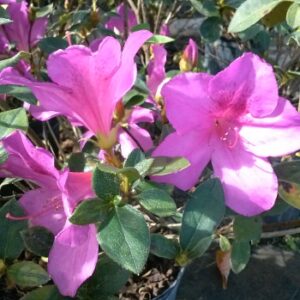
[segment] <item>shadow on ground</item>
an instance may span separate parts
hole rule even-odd
[[[270,246],[264,246],[254,252],[248,265],[244,271],[237,275],[230,273],[227,291],[222,289],[221,280],[214,261],[214,255],[207,255],[196,261],[188,267],[178,290],[177,300],[273,300],[300,300],[300,255],[293,252],[286,251]]]

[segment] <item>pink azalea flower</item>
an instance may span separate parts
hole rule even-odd
[[[164,23],[161,25],[160,32],[159,31],[160,35],[162,35],[169,36],[170,34],[170,32],[168,24]]]
[[[114,31],[118,34],[122,35],[123,37],[125,30],[125,16],[126,18],[124,2],[123,4],[122,2],[116,9],[117,16],[114,16],[110,17],[108,21],[106,22],[105,27],[110,30]],[[134,12],[127,6],[127,20],[128,32],[130,32],[132,28],[133,27],[137,25],[137,19]]]
[[[222,181],[227,205],[238,213],[248,216],[256,215],[273,207],[277,194],[277,179],[271,165],[266,158],[276,156],[286,155],[300,148],[300,116],[290,102],[278,96],[278,89],[272,67],[254,54],[247,53],[234,61],[225,69],[214,76],[201,73],[186,73],[176,76],[163,87],[162,93],[166,106],[167,117],[176,131],[168,136],[158,147],[154,152],[154,156],[184,156],[190,161],[191,166],[185,170],[162,178],[156,178],[155,180],[173,184],[186,191],[197,183],[200,175],[207,164],[211,160],[215,175]]]
[[[150,91],[150,93],[151,97],[155,99],[155,98],[160,92],[160,86],[166,77],[165,68],[165,66],[167,58],[167,52],[164,47],[165,46],[157,44],[151,46],[152,53],[152,57],[147,67],[147,71],[148,75],[147,80],[147,85]]]
[[[80,226],[71,224],[68,220],[77,204],[82,200],[93,196],[91,185],[91,173],[72,173],[67,170],[59,171],[54,167],[54,158],[49,152],[41,148],[34,147],[24,134],[18,131],[16,131],[1,141],[4,148],[8,152],[9,156],[6,162],[0,166],[0,177],[18,177],[32,181],[40,187],[27,192],[20,198],[19,202],[27,215],[24,217],[7,216],[11,219],[15,220],[24,219],[28,219],[31,225],[36,225],[43,226],[50,230],[55,236],[55,240],[49,255],[48,271],[61,293],[66,296],[75,296],[77,289],[86,279],[92,275],[98,258],[98,244],[96,238],[96,229],[95,225]]]
[[[11,68],[4,69],[0,75],[0,84],[16,84],[26,86],[31,89],[39,101],[40,105],[31,109],[31,113],[37,118],[41,120],[46,120],[56,115],[61,114],[67,116],[73,123],[84,126],[95,135],[108,138],[111,132],[112,126],[113,114],[117,103],[131,88],[135,81],[137,72],[134,57],[137,52],[143,43],[153,35],[147,30],[142,30],[133,33],[129,36],[122,51],[120,44],[115,38],[107,37],[103,40],[99,46],[98,51],[92,52],[90,48],[83,46],[71,46],[64,50],[59,50],[50,56],[47,63],[48,74],[53,82],[40,82],[29,80],[21,76]]]
[[[48,22],[46,17],[38,18],[32,22],[29,19],[29,13],[27,1],[23,1],[25,0],[19,2],[15,1],[5,1],[8,5],[7,10],[13,23],[6,24],[0,27],[0,52],[5,54],[8,50],[9,44],[14,43],[18,51],[29,51],[31,47],[35,46],[36,44],[44,35],[46,28]]]
[[[198,47],[194,40],[190,38],[189,41],[188,45],[185,48],[182,55],[181,59],[179,63],[180,66],[180,70],[185,72],[190,71],[197,66],[198,62]]]

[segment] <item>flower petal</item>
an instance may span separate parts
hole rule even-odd
[[[230,148],[223,146],[220,144],[212,154],[212,163],[215,175],[222,180],[226,204],[232,209],[238,213],[247,216],[253,216],[270,209],[274,205],[277,195],[277,189],[278,185],[276,176],[271,165],[266,159],[258,157],[251,153],[244,150],[241,144],[237,144],[235,148]]]
[[[157,147],[153,153],[154,157],[158,156],[177,157],[184,157],[189,160],[191,166],[183,170],[173,174],[164,176],[153,176],[152,178],[154,181],[173,184],[183,190],[188,190],[196,184],[202,172],[210,160],[211,150],[208,140],[208,136],[206,132],[192,131],[183,135],[181,135],[175,132],[166,137],[162,143]]]
[[[28,216],[30,221],[31,225],[36,226],[42,226],[50,230],[53,234],[57,234],[64,227],[66,220],[66,216],[62,205],[61,196],[58,190],[53,189],[39,188],[41,189],[32,190],[27,192],[20,198],[19,202]]]
[[[185,73],[176,76],[165,84],[162,89],[162,96],[163,96],[166,108],[166,113],[169,120],[178,133],[184,133],[192,129],[198,128],[202,128],[205,126],[210,126],[209,115],[209,111],[211,103],[208,93],[208,84],[212,77],[212,76],[202,73]]]
[[[49,255],[48,271],[59,290],[62,295],[73,297],[76,295],[77,290],[82,283],[93,274],[97,262],[98,254],[98,243],[96,239],[96,227],[93,225],[83,226],[79,226],[68,224],[56,237],[52,248]]]
[[[142,128],[135,124],[131,124],[129,129],[128,130],[133,137],[137,140],[144,151],[147,151],[153,147],[153,143],[150,135],[148,131]],[[123,157],[125,158],[135,149],[139,147],[136,143],[128,133],[122,130],[120,130],[119,137],[119,142],[121,146],[121,152]]]
[[[60,172],[54,167],[54,157],[49,152],[42,148],[35,147],[23,133],[19,131],[15,131],[10,135],[2,140],[2,143],[9,156],[5,163],[0,165],[0,176],[5,177],[18,177],[31,180],[42,186],[47,186],[51,185],[56,186],[56,179],[60,176]]]
[[[282,98],[280,98],[277,107],[273,113],[267,117],[263,118],[255,118],[249,115],[245,117],[244,123],[240,130],[240,135],[247,150],[259,156],[265,157],[272,156],[282,156],[297,151],[300,147],[300,115],[289,101]]]
[[[209,92],[214,101],[215,109],[222,111],[231,108],[235,115],[239,115],[247,110],[253,115],[259,117],[265,116],[273,112],[277,105],[278,97],[278,88],[272,66],[268,64],[256,55],[251,53],[246,53],[232,62],[229,66],[222,71],[218,73],[210,83],[209,88]]]

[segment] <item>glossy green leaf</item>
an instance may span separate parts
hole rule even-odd
[[[222,28],[221,27],[221,19],[218,17],[209,17],[203,21],[200,27],[200,33],[201,35],[206,41],[211,43],[219,39],[221,35]]]
[[[250,246],[249,242],[241,241],[234,241],[232,246],[231,259],[231,267],[234,273],[240,273],[246,266],[250,258],[250,254],[251,254],[250,250]]]
[[[225,212],[224,196],[221,184],[218,179],[210,179],[201,184],[192,195],[186,206],[183,214],[182,225],[180,233],[180,244],[182,249],[194,257],[198,251],[202,255],[203,247],[210,244],[212,234],[224,216]]]
[[[61,296],[57,288],[53,285],[48,285],[34,290],[28,293],[19,300],[68,300],[72,298]]]
[[[0,6],[0,25],[2,25],[7,24],[12,22],[8,13],[4,8]]]
[[[6,218],[7,212],[14,216],[22,216],[23,212],[15,200],[11,200],[1,207],[0,212],[0,259],[13,259],[18,258],[22,251],[23,251],[24,247],[23,241],[19,232],[23,230],[27,227],[27,221],[18,221],[10,220]]]
[[[179,254],[180,250],[179,243],[175,240],[171,240],[160,234],[151,234],[151,243],[150,252],[156,256],[168,259],[175,259],[178,254]]]
[[[81,299],[107,299],[105,296],[115,295],[126,283],[130,275],[130,272],[122,268],[108,257],[105,255],[101,255],[99,258],[99,262],[97,263],[95,271],[92,277],[80,288],[78,297]]]
[[[172,42],[175,40],[172,38],[164,35],[160,35],[156,34],[157,35],[153,35],[151,38],[147,40],[147,43],[154,44],[163,44]]]
[[[99,229],[98,240],[101,247],[108,256],[113,260],[124,268],[138,274],[141,272],[147,260],[150,247],[150,237],[149,230],[143,216],[139,211],[128,205],[121,207],[115,207],[114,211],[110,213],[110,217],[100,224]]]
[[[247,0],[241,4],[236,11],[230,23],[228,28],[229,32],[240,32],[248,28],[257,22],[273,10],[282,0]]]
[[[253,240],[257,242],[260,238],[262,230],[262,222],[261,218],[257,217],[249,218],[248,217],[236,216],[234,222],[233,230],[234,230],[235,239],[239,241],[248,241],[248,242]]]
[[[120,194],[120,183],[119,179],[115,174],[103,171],[98,168],[95,168],[93,175],[93,188],[96,194],[99,198],[104,200],[107,201],[112,201],[115,196]]]
[[[190,164],[188,160],[182,157],[155,157],[150,169],[147,173],[149,175],[162,176],[177,172],[182,170],[190,166]]]
[[[145,209],[154,214],[160,217],[165,217],[174,215],[176,212],[176,205],[173,199],[166,191],[159,189],[150,189],[144,191],[138,195],[139,202]]]
[[[300,26],[300,4],[296,3],[293,3],[289,8],[287,12],[286,18],[287,24],[293,28],[294,29]]]
[[[54,235],[49,231],[46,228],[37,226],[35,227],[31,227],[25,230],[21,231],[21,235],[24,242],[25,247],[31,252],[36,255],[41,256],[48,257],[49,253],[54,241]]]
[[[37,102],[37,100],[30,90],[27,87],[15,85],[0,85],[0,94],[6,94],[14,97],[22,101],[26,102],[30,104],[36,104]]]
[[[73,214],[68,220],[74,224],[81,225],[85,225],[99,222],[103,221],[106,217],[110,208],[112,208],[112,205],[110,205],[106,202],[105,202],[100,199],[91,199],[93,200],[89,200],[81,202],[76,208]]]
[[[129,155],[125,161],[124,166],[125,167],[134,167],[140,162],[145,159],[145,154],[139,149],[134,149]]]
[[[64,49],[68,47],[68,44],[66,40],[60,37],[46,37],[39,41],[38,45],[43,52],[47,54],[51,54],[51,53],[56,51],[60,49]]]
[[[28,127],[28,120],[25,109],[21,108],[16,108],[18,109],[14,109],[7,111],[1,112],[0,115],[0,139],[1,139],[8,135],[12,132],[17,129],[20,129],[26,131]]]
[[[30,54],[22,51],[18,53],[12,57],[0,61],[0,71],[8,67],[13,66],[18,63],[21,59],[28,59],[30,56]]]
[[[23,288],[30,287],[34,287],[47,283],[50,279],[50,278],[47,272],[39,265],[33,262],[29,261],[23,261],[14,264],[9,267],[7,271],[8,278],[13,282]]]

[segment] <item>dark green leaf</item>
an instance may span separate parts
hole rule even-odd
[[[146,30],[144,29],[148,30],[152,30],[150,28],[150,25],[147,23],[142,23],[140,24],[139,24],[131,28],[131,32],[133,32],[141,30]]]
[[[68,161],[68,166],[71,172],[80,172],[84,171],[84,169],[86,162],[85,156],[83,152],[75,152],[77,153],[72,153]]]
[[[112,201],[114,197],[115,196],[120,194],[120,182],[117,176],[114,174],[107,172],[102,171],[98,168],[97,167],[94,171],[93,176],[93,187],[95,192],[98,197],[106,201]]]
[[[23,214],[22,210],[19,206],[15,200],[11,200],[1,207],[0,212],[0,259],[14,259],[19,257],[24,248],[23,242],[20,233],[20,231],[25,229],[27,226],[27,221],[18,221],[10,220],[6,218],[7,212],[14,216],[22,216]]]
[[[118,292],[125,284],[130,276],[130,272],[122,268],[108,257],[105,255],[101,255],[97,264],[95,271],[93,275],[82,287],[79,292],[79,299],[108,299],[104,296],[111,296]]]
[[[215,41],[220,38],[221,34],[221,19],[218,17],[210,17],[203,21],[203,22],[200,27],[200,33],[201,35],[206,41],[211,43]]]
[[[2,25],[7,24],[12,22],[8,13],[4,8],[0,6],[0,25]]]
[[[149,175],[162,176],[177,172],[182,170],[186,168],[191,165],[187,159],[180,157],[155,157],[152,165],[150,169],[147,173]]]
[[[7,94],[12,96],[22,101],[26,102],[30,104],[36,104],[37,102],[37,100],[30,90],[27,87],[15,85],[0,85],[0,94]]]
[[[139,274],[142,270],[148,257],[150,246],[150,239],[149,230],[142,214],[131,206],[127,205],[123,207],[115,207],[115,210],[111,213],[110,217],[100,224],[98,238],[101,247],[108,256],[124,268],[133,272]]]
[[[148,172],[153,164],[154,160],[153,158],[148,158],[146,159],[145,159],[136,164],[135,167],[137,169],[141,176],[145,176]]]
[[[32,227],[25,230],[21,231],[21,235],[23,239],[26,248],[31,252],[36,255],[41,256],[48,257],[49,253],[54,241],[54,237],[52,233],[45,228],[43,227],[35,226],[37,227]]]
[[[165,191],[160,189],[149,189],[142,192],[142,193],[138,195],[139,202],[145,209],[154,214],[160,217],[165,217],[174,215],[176,212],[176,205],[174,201],[170,195]]]
[[[240,32],[248,28],[257,22],[274,9],[282,0],[247,0],[241,4],[238,8],[233,17],[230,23],[228,28],[229,32]]]
[[[8,268],[7,273],[9,279],[16,284],[23,288],[28,287],[34,287],[47,283],[50,279],[50,278],[47,272],[39,265],[33,262],[29,261],[22,261],[24,262],[19,262],[12,265]]]
[[[132,167],[126,167],[122,169],[120,169],[117,173],[117,174],[121,181],[124,180],[125,177],[129,184],[133,184],[132,183],[140,178],[140,175],[136,168]]]
[[[139,149],[134,149],[129,155],[125,161],[124,166],[125,167],[135,167],[136,165],[136,164],[145,159],[145,154]]]
[[[112,206],[105,202],[99,199],[94,199],[90,200],[87,200],[80,203],[75,210],[73,214],[69,219],[73,224],[83,225],[95,223],[103,221],[106,217],[107,215],[109,210]]]
[[[19,300],[66,300],[71,299],[71,298],[60,295],[57,288],[53,285],[48,285],[34,290],[28,293]]]
[[[17,108],[12,110],[6,111],[0,113],[0,139],[1,139],[8,135],[12,132],[17,129],[20,129],[26,131],[28,127],[28,120],[25,109],[21,108]]]
[[[183,214],[182,225],[180,233],[180,245],[183,250],[189,253],[194,257],[198,251],[202,254],[203,244],[208,247],[215,229],[222,219],[225,213],[224,195],[220,181],[217,179],[210,179],[200,185],[192,195],[186,206]]]
[[[195,9],[201,14],[207,17],[213,16],[217,16],[219,15],[219,11],[216,5],[216,3],[215,1],[207,0],[190,0],[190,1]]]
[[[66,40],[60,37],[47,37],[39,41],[38,45],[43,52],[47,54],[51,54],[51,53],[56,51],[60,49],[64,49],[68,47],[68,44]]]
[[[176,240],[172,240],[167,238],[160,234],[152,234],[151,237],[151,245],[150,252],[156,256],[168,259],[175,259],[175,258],[178,254],[180,252],[180,248],[178,243]]]
[[[261,218],[257,217],[249,218],[240,216],[236,216],[235,218],[233,230],[234,228],[234,231],[235,239],[239,241],[248,241],[248,242],[252,240],[256,241],[260,239],[261,234],[262,230],[262,222]]]
[[[231,261],[232,267],[231,267],[234,273],[240,273],[246,266],[250,258],[250,246],[249,242],[235,241],[233,243],[231,255]]]

